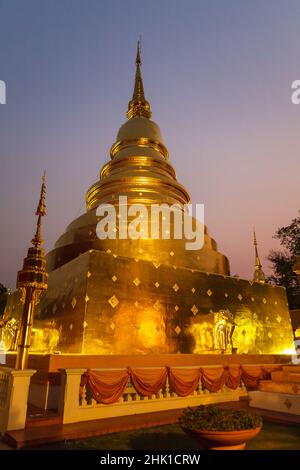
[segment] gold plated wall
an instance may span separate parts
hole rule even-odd
[[[35,339],[32,347],[37,351],[55,350],[65,353],[108,354],[204,353],[213,353],[213,334],[214,312],[228,308],[234,315],[236,326],[233,338],[233,345],[237,353],[260,354],[279,354],[290,350],[293,340],[291,323],[284,289],[232,277],[204,273],[196,270],[160,265],[147,261],[122,257],[110,252],[102,252],[91,250],[49,274],[49,288],[40,303],[35,324]],[[39,331],[44,337],[44,343],[38,341]]]

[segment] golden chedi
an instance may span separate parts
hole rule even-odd
[[[109,249],[117,255],[131,257],[165,264],[197,269],[208,272],[229,275],[229,264],[227,258],[217,251],[217,246],[206,230],[204,247],[199,250],[185,250],[185,240],[168,240],[145,238],[137,240],[99,240],[96,233],[97,218],[95,209],[101,204],[108,203],[118,205],[120,196],[127,196],[128,205],[138,203],[148,205],[165,203],[169,205],[175,204],[182,205],[187,204],[190,199],[187,190],[177,181],[175,172],[169,161],[168,151],[164,144],[158,125],[150,119],[151,115],[150,106],[145,98],[142,78],[140,68],[140,54],[138,49],[136,61],[136,72],[133,99],[129,102],[127,115],[128,119],[121,127],[110,152],[111,161],[105,164],[101,171],[99,180],[88,190],[86,198],[87,212],[71,223],[64,234],[58,240],[53,251],[49,253],[47,260],[49,272],[90,249],[105,251]]]
[[[69,225],[47,256],[47,267],[49,274],[49,286],[39,305],[35,323],[33,350],[43,352],[59,351],[63,353],[108,354],[217,353],[215,342],[215,320],[221,310],[229,311],[234,323],[232,346],[237,353],[281,353],[291,347],[293,337],[285,289],[262,283],[260,278],[252,281],[231,277],[227,258],[217,250],[216,243],[204,229],[204,246],[198,250],[186,250],[186,239],[153,239],[147,235],[136,240],[127,239],[99,239],[96,229],[98,221],[97,208],[104,203],[113,204],[120,214],[119,197],[127,197],[127,204],[177,204],[181,207],[189,202],[188,192],[177,180],[158,126],[151,118],[150,104],[145,98],[141,70],[140,52],[138,47],[134,93],[128,106],[127,121],[121,127],[110,153],[110,161],[101,169],[99,180],[88,190],[86,198],[87,211]],[[12,302],[7,307],[16,313],[18,306]]]

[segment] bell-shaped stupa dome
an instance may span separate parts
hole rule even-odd
[[[93,249],[112,252],[118,256],[131,257],[138,259],[144,259],[157,263],[196,269],[210,273],[229,274],[229,264],[227,258],[222,254],[218,252],[216,243],[208,234],[206,226],[204,230],[204,246],[199,250],[186,251],[186,238],[176,239],[170,235],[170,239],[155,239],[145,236],[137,240],[127,239],[99,239],[96,232],[97,220],[96,211],[100,204],[113,204],[119,211],[120,197],[127,197],[127,205],[136,204],[142,204],[149,208],[152,204],[178,205],[183,210],[184,205],[189,203],[190,198],[186,189],[177,181],[175,171],[169,161],[169,154],[163,140],[159,126],[151,118],[150,104],[145,97],[141,69],[140,49],[138,45],[136,61],[136,72],[133,96],[128,105],[127,120],[120,128],[115,143],[111,146],[110,159],[102,168],[98,179],[87,192],[86,199],[87,211],[68,226],[66,231],[57,241],[54,249],[48,255],[47,263],[49,271],[55,269],[88,250]]]

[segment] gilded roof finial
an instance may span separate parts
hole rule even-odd
[[[136,67],[135,83],[134,88],[132,100],[128,104],[127,118],[130,119],[137,116],[142,117],[151,118],[151,113],[150,106],[149,102],[145,99],[143,83],[141,71],[141,40],[139,39],[137,44]]]
[[[43,242],[41,235],[41,218],[46,214],[45,201],[46,184],[45,181],[45,172],[42,181],[40,197],[36,213],[38,217],[36,233],[32,241],[33,246],[29,247],[27,255],[23,262],[23,266],[22,270],[18,271],[16,284],[18,289],[20,289],[22,296],[21,300],[23,304],[23,308],[20,327],[20,331],[18,337],[18,345],[17,356],[15,366],[16,369],[28,369],[28,361],[31,342],[31,336],[33,325],[35,307],[39,302],[41,293],[48,288],[48,275],[46,269],[46,260],[44,250],[41,246]]]
[[[32,244],[36,247],[38,247],[43,244],[43,241],[41,235],[41,227],[42,217],[46,215],[45,197],[46,189],[46,180],[45,171],[42,178],[42,183],[41,188],[40,197],[36,212],[35,214],[38,216],[36,233],[35,234],[34,238],[32,240]]]
[[[265,275],[263,271],[258,252],[258,250],[257,245],[258,247],[256,236],[255,229],[253,229],[253,238],[255,250],[255,268],[253,278],[254,281],[262,283],[265,283]]]
[[[142,61],[141,63],[141,37],[140,37],[137,43],[137,49],[136,62],[136,66],[137,64],[141,65]]]

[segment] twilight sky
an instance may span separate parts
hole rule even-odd
[[[252,276],[254,257],[252,242],[252,226],[256,226],[262,262],[268,273],[267,253],[278,244],[271,238],[277,227],[288,224],[298,214],[300,190],[300,107],[291,103],[291,83],[300,77],[300,2],[296,0],[263,0],[257,1],[223,0],[152,0],[147,2],[139,0],[43,0],[0,0],[0,79],[7,83],[7,104],[0,107],[0,282],[11,288],[15,285],[16,271],[20,269],[35,228],[34,212],[37,202],[42,171],[47,170],[47,215],[43,227],[46,250],[50,249],[67,224],[84,210],[85,192],[96,179],[100,168],[107,160],[110,146],[115,140],[117,130],[124,121],[128,102],[132,95],[136,41],[142,34],[143,75],[146,96],[151,104],[154,119],[160,126],[179,180],[189,190],[192,202],[205,203],[205,221],[220,250],[229,257],[232,273],[248,278]]]

